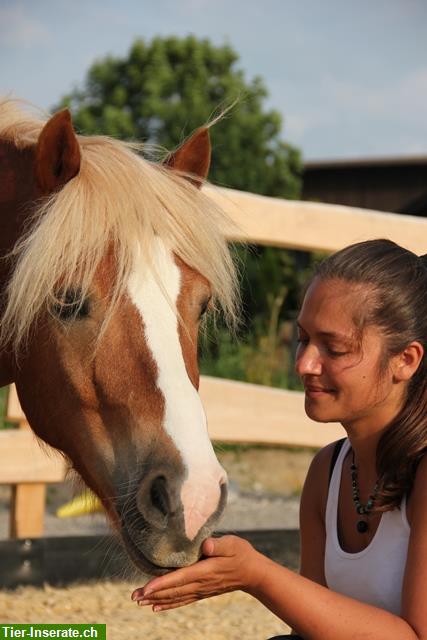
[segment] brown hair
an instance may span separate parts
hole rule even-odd
[[[354,244],[330,256],[318,266],[315,276],[322,279],[340,279],[352,283],[366,285],[363,310],[357,323],[361,330],[368,325],[377,325],[385,336],[386,351],[381,366],[388,363],[389,358],[400,353],[413,341],[419,341],[424,348],[424,355],[416,372],[408,383],[406,397],[402,407],[380,439],[377,449],[377,470],[380,480],[380,489],[376,502],[376,509],[383,511],[390,510],[400,505],[403,495],[411,490],[417,466],[427,448],[427,267],[425,259],[389,240],[379,239]]]

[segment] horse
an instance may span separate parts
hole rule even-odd
[[[217,459],[208,436],[205,414],[199,397],[198,328],[206,312],[222,310],[231,323],[236,317],[238,291],[235,266],[225,237],[226,216],[201,189],[209,171],[211,152],[208,124],[195,131],[184,143],[160,162],[142,156],[140,144],[120,141],[109,137],[76,135],[68,109],[50,116],[29,110],[19,101],[5,97],[0,104],[0,387],[15,382],[21,405],[37,438],[60,451],[101,502],[132,563],[145,573],[157,575],[198,561],[203,540],[212,533],[226,505],[227,476]]]

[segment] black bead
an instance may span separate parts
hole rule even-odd
[[[353,500],[356,511],[359,515],[365,516],[369,516],[371,511],[373,508],[378,489],[378,480],[373,491],[369,497],[366,505],[362,504],[360,501],[359,489],[357,471],[357,465],[355,464],[354,453],[353,451],[353,457],[351,465],[351,472],[352,486]],[[362,534],[368,530],[369,526],[367,521],[359,520],[357,523],[357,531]]]
[[[362,534],[367,532],[368,528],[368,523],[365,521],[362,520],[357,522],[357,531]]]

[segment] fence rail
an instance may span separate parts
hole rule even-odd
[[[314,251],[333,251],[353,242],[382,236],[396,241],[419,254],[426,253],[427,219],[318,203],[288,201],[230,190],[208,187],[208,194],[222,206],[236,225],[229,238],[249,243]],[[342,428],[337,424],[318,425],[307,418],[303,406],[303,393],[276,389],[227,380],[202,377],[200,392],[206,411],[211,439],[225,442],[241,442],[320,447],[342,436]],[[65,463],[55,452],[49,453],[46,444],[41,447],[28,427],[14,388],[10,388],[7,417],[21,426],[19,430],[0,432],[0,484],[11,484],[13,488],[10,533],[11,537],[36,537],[42,535],[46,483],[63,481],[66,472]]]
[[[228,189],[209,187],[209,196],[222,207],[237,227],[230,235],[230,239],[251,243],[299,250],[333,252],[355,242],[377,238],[388,238],[419,254],[426,254],[427,218],[382,212],[339,205],[279,199]]]

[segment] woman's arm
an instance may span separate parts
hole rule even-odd
[[[304,484],[300,504],[300,575],[326,587],[324,567],[325,533],[325,514],[329,483],[329,476],[332,456],[336,443],[332,443],[319,451],[312,460]],[[294,628],[291,633],[296,634]]]
[[[351,640],[371,638],[377,640],[420,640],[427,635],[417,635],[413,627],[402,618],[375,607],[365,604],[332,591],[327,588],[274,563],[263,556],[257,563],[259,579],[246,590],[288,624],[298,633],[308,640]]]
[[[301,544],[300,561],[300,574],[319,584],[326,586],[326,582],[324,570],[324,554],[326,537],[325,530],[325,514],[329,483],[329,474],[332,455],[336,443],[332,443],[319,451],[313,459],[309,468],[302,492],[300,506],[300,540]]]

